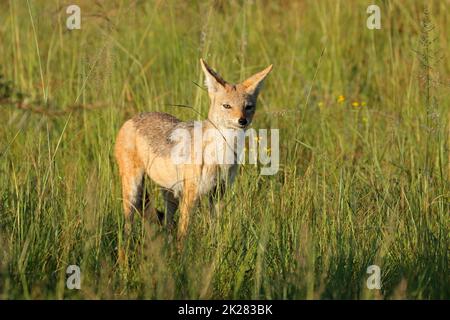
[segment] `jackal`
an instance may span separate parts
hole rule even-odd
[[[165,215],[159,212],[159,218],[164,220],[167,224],[172,225],[175,211],[180,207],[179,221],[177,235],[179,240],[187,234],[191,210],[192,211],[201,195],[224,191],[224,186],[233,182],[237,169],[237,164],[210,163],[206,164],[193,161],[182,163],[176,163],[171,155],[175,144],[174,133],[178,129],[194,134],[194,122],[183,122],[170,114],[158,112],[148,112],[140,114],[125,122],[118,134],[115,147],[115,156],[118,163],[122,186],[123,207],[127,223],[131,223],[135,211],[142,206],[142,199],[145,175],[149,176],[161,188],[166,206]],[[262,85],[263,81],[272,69],[272,65],[237,85],[228,83],[202,59],[200,59],[201,66],[205,76],[205,83],[207,87],[211,103],[207,119],[201,122],[202,131],[213,130],[221,131],[235,129],[246,130],[251,123],[256,109],[257,98]],[[201,143],[201,148],[206,147],[204,139]]]

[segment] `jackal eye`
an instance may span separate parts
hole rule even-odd
[[[223,104],[222,106],[226,109],[230,109],[232,107],[228,104]]]
[[[255,106],[253,105],[246,105],[245,110],[249,111],[254,109]]]

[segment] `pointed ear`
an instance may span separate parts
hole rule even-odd
[[[200,59],[201,66],[205,76],[205,84],[207,87],[209,92],[212,93],[216,92],[220,89],[225,87],[226,85],[226,81],[216,72],[210,67],[208,65],[203,59]]]
[[[246,80],[242,83],[247,93],[251,95],[257,95],[262,86],[264,80],[268,74],[269,74],[273,67],[273,65],[270,65],[270,66],[260,72],[255,74]]]

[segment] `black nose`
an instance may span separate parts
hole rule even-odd
[[[240,118],[238,121],[239,124],[243,126],[247,124],[247,119],[245,118]]]

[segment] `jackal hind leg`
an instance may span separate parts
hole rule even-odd
[[[122,189],[123,205],[125,217],[125,229],[127,234],[130,233],[132,224],[134,219],[135,212],[143,212],[145,205],[143,201],[144,187],[144,173],[143,169],[138,169],[133,171],[128,171],[127,174],[122,176]]]
[[[161,223],[166,226],[170,230],[172,230],[174,226],[174,217],[175,213],[179,206],[179,200],[175,197],[173,192],[169,190],[165,189],[161,189],[164,200],[165,211],[164,211],[162,216],[161,217]]]
[[[125,218],[125,227],[124,225],[125,233],[124,242],[118,247],[118,259],[119,265],[124,266],[128,265],[127,248],[129,244],[132,227],[132,223],[134,218],[134,212],[143,207],[142,199],[144,176],[144,170],[138,166],[129,161],[127,163],[126,158],[121,158],[119,169],[121,174],[122,192],[122,200]]]

